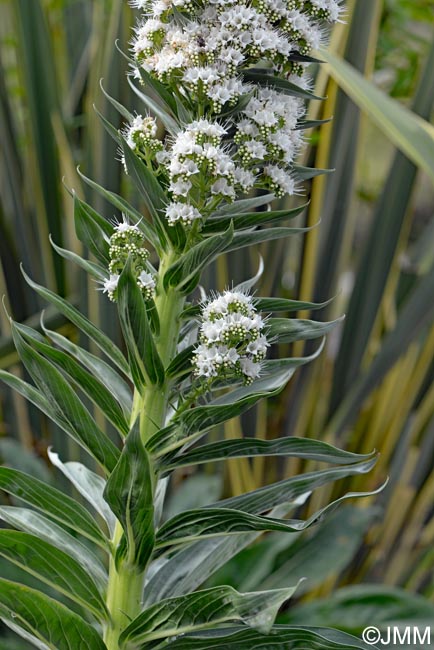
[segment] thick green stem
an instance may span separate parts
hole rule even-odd
[[[107,650],[119,650],[119,635],[132,619],[140,613],[141,601],[146,570],[139,572],[137,568],[124,562],[117,569],[112,556],[110,563],[106,605],[111,615],[112,623],[106,630],[104,638]],[[156,343],[158,352],[165,367],[170,363],[176,352],[180,326],[180,316],[185,298],[173,289],[164,290],[163,277],[168,267],[176,261],[177,256],[172,253],[161,258],[156,300],[155,301],[160,321],[160,333]],[[164,424],[168,407],[169,383],[165,381],[162,386],[149,385],[142,395],[135,393],[132,417],[132,423],[140,413],[140,424],[141,436],[144,443]],[[117,522],[112,541],[113,553],[115,552],[123,533],[121,525]]]

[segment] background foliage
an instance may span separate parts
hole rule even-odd
[[[392,620],[431,620],[434,591],[434,525],[432,506],[434,495],[434,299],[434,233],[432,181],[434,138],[430,121],[434,99],[434,19],[425,2],[358,0],[348,3],[347,24],[336,29],[332,39],[330,63],[316,77],[316,91],[328,99],[312,108],[312,117],[336,118],[313,134],[305,164],[337,169],[333,175],[313,179],[308,208],[299,225],[323,223],[306,237],[262,246],[265,270],[258,293],[310,300],[336,299],[320,313],[325,321],[346,313],[346,321],[329,338],[325,354],[311,366],[304,368],[286,391],[269,404],[225,425],[219,435],[232,438],[242,429],[245,436],[272,437],[273,430],[320,439],[360,453],[380,450],[380,460],[369,478],[351,477],[342,489],[374,488],[388,474],[389,486],[375,501],[344,508],[319,531],[307,532],[289,540],[268,536],[233,560],[212,583],[229,580],[238,589],[277,588],[302,575],[304,565],[316,579],[301,586],[306,599],[288,611],[287,621],[309,619],[310,624],[341,625],[353,633],[378,622],[366,615],[376,603],[380,626]],[[106,91],[131,108],[136,101],[124,77],[128,62],[113,47],[113,41],[127,42],[134,14],[123,0],[18,0],[2,1],[1,10],[0,86],[1,184],[0,290],[14,319],[37,326],[42,306],[17,271],[20,260],[31,276],[71,299],[116,338],[112,306],[100,298],[81,273],[72,271],[48,244],[48,232],[57,245],[81,252],[74,237],[70,201],[61,181],[106,215],[115,216],[114,210],[83,178],[80,172],[141,207],[132,187],[124,186],[115,147],[91,108],[95,105],[112,122],[119,125],[119,117],[98,87],[101,77]],[[60,457],[80,458],[80,451],[56,428],[18,396],[4,390],[1,406],[3,418],[0,454],[4,463],[48,480],[47,440],[52,440]],[[170,510],[194,506],[249,489],[313,466],[289,460],[287,464],[240,459],[230,461],[225,477],[211,464],[192,477],[179,470]],[[207,281],[219,288],[255,273],[259,260],[239,251],[213,267]],[[3,310],[1,314],[0,367],[21,374]],[[45,325],[79,342],[79,334],[54,311],[46,310]],[[309,506],[314,510],[342,494],[324,489]],[[358,81],[355,69],[374,81],[365,86]],[[376,95],[374,85],[393,97],[393,103]],[[399,109],[404,106],[425,119],[423,123]],[[302,344],[294,344],[291,353],[303,353]],[[254,562],[259,552],[266,562]],[[352,67],[341,66],[344,57]]]

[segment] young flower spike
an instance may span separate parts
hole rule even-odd
[[[145,300],[151,300],[154,294],[156,283],[155,278],[150,271],[148,262],[149,252],[144,246],[145,239],[138,226],[129,224],[125,217],[123,221],[116,224],[114,232],[110,238],[110,246],[109,251],[110,259],[109,270],[110,276],[103,284],[103,293],[107,293],[110,300],[116,301],[117,297],[117,286],[120,275],[128,259],[131,260],[133,273],[137,279],[137,283],[142,292],[143,296]]]
[[[194,352],[193,358],[194,374],[201,380],[226,379],[236,376],[243,377],[244,383],[249,384],[260,375],[261,367],[261,362],[265,357],[269,344],[264,333],[265,327],[265,322],[255,308],[251,296],[239,291],[231,291],[227,290],[206,303],[202,311],[199,333],[199,343]]]

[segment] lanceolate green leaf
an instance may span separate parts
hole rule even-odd
[[[159,183],[155,175],[133,152],[126,142],[122,138],[122,147],[128,172],[138,189],[152,217],[154,226],[158,234],[160,245],[165,249],[167,245],[167,241],[171,239],[169,232],[169,227],[163,215],[163,211],[168,202],[168,198]]]
[[[36,648],[39,650],[51,650],[51,648],[45,643],[29,632],[28,632],[15,623],[14,623],[12,618],[8,620],[8,619],[0,617],[0,619],[4,625],[14,632],[20,637],[31,644],[31,646]],[[18,645],[13,645],[12,650],[21,650],[21,647]],[[8,643],[9,645],[9,638]]]
[[[294,300],[282,298],[262,297],[255,297],[253,298],[256,309],[259,311],[270,312],[295,312],[303,310],[318,310],[327,306],[332,302],[333,298],[327,301],[320,303]],[[188,305],[185,309],[182,314],[184,318],[190,318],[198,316],[201,312],[201,305]]]
[[[319,310],[329,305],[333,299],[320,303],[309,302],[278,298],[258,297],[254,296],[254,302],[258,311],[273,312],[292,312],[302,310]]]
[[[81,463],[72,461],[63,463],[55,452],[48,448],[47,452],[49,458],[53,465],[59,469],[71,482],[80,494],[87,500],[106,522],[112,536],[115,526],[115,518],[103,497],[103,493],[107,482],[100,476],[89,469]]]
[[[193,351],[195,347],[194,345],[190,345],[179,353],[172,361],[166,371],[167,377],[172,378],[178,378],[192,371],[192,367],[191,360]]]
[[[292,596],[296,588],[260,592],[240,593],[228,586],[221,586],[162,601],[145,610],[124,631],[120,639],[121,647],[130,650],[145,648],[147,643],[156,639],[163,638],[169,639],[183,634],[197,631],[228,622],[240,621],[249,626],[268,633],[282,604]]]
[[[6,384],[15,390],[33,404],[70,436],[76,439],[77,435],[69,420],[65,418],[62,409],[58,408],[53,408],[52,402],[43,395],[41,391],[24,381],[20,378],[10,373],[0,370],[0,379]],[[113,444],[113,449],[117,451],[115,446]]]
[[[121,406],[125,417],[129,419],[132,407],[132,396],[130,387],[114,369],[101,359],[75,344],[67,338],[57,332],[47,329],[42,321],[41,323],[44,333],[59,347],[75,358],[86,367],[96,377],[100,379],[111,392],[112,396],[116,399]]]
[[[163,83],[160,82],[142,67],[141,66],[139,70],[144,84],[150,87],[154,92],[158,98],[159,101],[165,106],[167,110],[172,112],[172,113],[176,114],[176,102],[172,94]]]
[[[334,328],[338,323],[342,321],[342,318],[329,322],[320,322],[308,320],[296,319],[290,319],[272,318],[267,321],[268,336],[271,340],[275,339],[280,343],[286,343],[301,340],[307,340],[317,338],[324,336]]]
[[[83,258],[74,252],[60,247],[56,245],[50,236],[50,241],[51,245],[57,253],[65,259],[73,262],[98,281],[104,281],[107,277],[107,271],[99,264]]]
[[[171,114],[149,96],[141,92],[131,80],[128,76],[128,81],[130,86],[136,95],[143,101],[146,106],[155,116],[159,118],[171,135],[176,135],[180,129],[180,125]]]
[[[36,283],[23,271],[22,271],[26,281],[39,295],[52,304],[96,344],[114,364],[124,372],[128,377],[130,373],[128,363],[119,348],[112,342],[110,338],[94,325],[74,307],[67,301],[48,289]]]
[[[263,377],[246,386],[236,388],[213,400],[206,405],[193,408],[183,413],[169,425],[152,436],[148,444],[150,450],[159,455],[165,453],[197,438],[202,433],[216,425],[242,414],[261,399],[277,394],[283,389],[298,367],[316,358],[322,350],[324,345],[320,345],[316,351],[310,357],[280,359],[263,362]]]
[[[173,423],[158,432],[151,437],[147,446],[153,454],[161,455],[182,446],[196,434],[203,432],[218,424],[237,416],[246,411],[258,401],[266,396],[270,396],[279,393],[284,387],[295,370],[288,369],[280,372],[271,377],[255,381],[251,386],[238,389],[212,401],[209,405],[196,407],[185,412]]]
[[[298,179],[304,181],[309,180],[317,176],[332,173],[336,170],[332,169],[324,169],[312,168],[295,165],[293,169],[294,176]]]
[[[99,429],[91,416],[61,373],[48,361],[26,343],[12,323],[12,334],[19,354],[28,371],[40,389],[44,394],[57,420],[63,423],[64,430],[93,456],[99,462],[102,467],[110,472],[114,467],[119,456],[119,451],[105,434]]]
[[[31,342],[31,346],[52,362],[70,378],[78,388],[82,390],[91,401],[98,406],[107,418],[116,428],[121,433],[125,435],[128,431],[128,426],[121,408],[114,398],[112,394],[104,384],[81,366],[71,356],[40,341],[36,334],[35,330],[19,324],[15,322],[14,326],[21,334]]]
[[[186,547],[182,547],[169,558],[159,558],[150,568],[150,578],[144,588],[144,602],[147,606],[162,599],[189,593],[195,590],[239,552],[257,539],[261,535],[260,531],[241,535],[236,535],[218,538],[209,538],[198,541]],[[274,509],[270,512],[270,516],[282,517],[287,515],[305,502],[310,493],[306,493],[291,503],[287,503]]]
[[[0,530],[0,555],[12,562],[77,603],[92,613],[97,620],[106,620],[108,614],[102,597],[99,593],[93,581],[79,563],[69,555],[36,536],[27,533],[9,530]]]
[[[200,538],[223,536],[255,531],[276,531],[293,533],[305,530],[322,519],[329,513],[335,510],[339,503],[348,498],[370,496],[374,493],[348,493],[320,510],[306,520],[287,520],[255,515],[243,511],[230,508],[217,508],[209,507],[201,509],[186,511],[172,518],[159,529],[156,540],[156,550],[163,550],[167,547],[193,542]]]
[[[128,564],[137,566],[138,570],[144,570],[152,552],[154,544],[154,534],[153,521],[154,513],[151,468],[149,458],[141,440],[139,422],[137,421],[127,438],[119,461],[107,482],[104,493],[104,497],[115,515],[121,523],[124,531],[124,536],[118,549],[116,559],[118,563],[123,557]]]
[[[46,517],[30,509],[11,506],[0,506],[0,519],[17,529],[37,536],[73,557],[93,579],[98,587],[102,590],[105,589],[107,581],[107,573],[101,562],[88,546]]]
[[[97,631],[80,617],[61,604],[38,591],[0,578],[0,613],[1,617],[11,621],[47,644],[51,650],[106,650],[106,646]]]
[[[248,199],[241,199],[229,204],[225,204],[219,207],[212,216],[221,216],[235,214],[248,211],[261,206],[269,204],[275,199],[274,194],[266,194],[264,195],[258,196]]]
[[[270,223],[274,224],[294,218],[302,213],[307,206],[303,205],[289,210],[267,211],[247,213],[231,214],[226,216],[210,218],[206,223],[203,230],[205,233],[218,232],[225,230],[232,219],[235,230],[239,230],[261,226]]]
[[[249,82],[263,86],[269,86],[273,88],[273,90],[279,91],[286,94],[309,100],[314,99],[320,100],[325,98],[315,96],[309,91],[304,89],[298,85],[292,83],[284,79],[277,77],[263,69],[251,69],[244,73],[244,78]]]
[[[137,224],[147,240],[155,247],[158,248],[159,242],[157,235],[151,223],[148,222],[144,216],[122,197],[114,192],[108,190],[86,176],[78,169],[77,171],[84,182],[110,203],[127,216],[132,223]]]
[[[266,636],[259,631],[242,627],[229,627],[218,629],[208,632],[202,632],[195,635],[187,635],[175,640],[171,643],[157,646],[154,650],[161,650],[166,647],[170,650],[251,650],[255,648],[262,648],[266,650],[370,650],[377,647],[365,644],[357,638],[339,631],[325,629],[276,625]]]
[[[82,535],[104,549],[108,549],[108,541],[101,531],[88,511],[76,501],[60,491],[33,477],[16,470],[0,466],[0,489],[27,503],[46,514],[52,519]]]
[[[159,459],[159,466],[165,470],[173,470],[173,468],[234,458],[260,456],[281,456],[294,457],[331,463],[341,465],[349,463],[356,463],[369,458],[373,455],[361,455],[341,450],[326,443],[309,439],[291,437],[274,440],[265,440],[253,438],[245,438],[234,440],[224,440],[199,447],[193,450],[176,456],[175,454]]]
[[[107,222],[94,210],[89,205],[82,201],[74,194],[74,219],[77,236],[80,240],[95,256],[105,267],[108,267],[109,261],[109,239],[114,230],[112,226]]]
[[[168,269],[164,277],[164,284],[166,288],[170,286],[175,288],[179,291],[191,290],[191,281],[212,261],[223,251],[226,250],[233,238],[234,234],[233,224],[231,220],[228,229],[221,235],[215,235],[203,241],[192,248],[185,254],[181,258],[181,259]]]
[[[142,294],[132,273],[130,261],[121,273],[118,284],[118,300],[119,316],[124,337],[128,352],[132,373],[136,387],[141,391],[148,383],[160,385],[164,382],[164,367],[158,353],[151,330],[146,308]]]
[[[236,232],[230,245],[224,250],[227,252],[234,251],[246,247],[291,236],[305,233],[311,230],[311,227],[305,228],[295,228],[281,227],[279,228],[265,228],[252,232]]]
[[[289,502],[319,487],[346,477],[369,473],[376,463],[377,459],[375,458],[341,467],[321,470],[298,475],[238,496],[228,498],[211,505],[211,507],[222,508],[231,508],[257,514],[266,512],[280,504]]]

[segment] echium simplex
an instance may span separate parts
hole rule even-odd
[[[360,641],[338,631],[275,626],[275,616],[297,587],[241,593],[226,585],[203,589],[208,577],[265,531],[300,532],[317,522],[338,505],[336,501],[307,519],[286,519],[312,490],[343,477],[369,472],[376,458],[343,451],[318,441],[297,438],[217,440],[202,442],[208,431],[283,389],[298,366],[316,357],[296,358],[266,358],[272,344],[324,336],[334,324],[274,317],[272,313],[316,308],[320,305],[257,296],[253,291],[254,279],[195,301],[201,271],[222,253],[301,232],[280,224],[300,214],[304,207],[254,212],[276,198],[303,192],[295,160],[303,144],[305,101],[311,97],[307,68],[330,23],[338,21],[342,11],[336,0],[135,0],[142,14],[133,33],[133,83],[143,84],[143,111],[118,130],[100,117],[120,147],[124,167],[143,199],[147,215],[85,177],[86,181],[125,214],[115,224],[74,195],[74,215],[77,235],[94,256],[89,260],[55,247],[93,276],[117,308],[127,357],[104,333],[64,299],[25,276],[30,285],[100,349],[101,355],[93,354],[42,324],[42,333],[11,321],[14,342],[33,384],[1,370],[2,379],[36,405],[91,456],[90,465],[63,462],[53,450],[48,455],[81,494],[81,501],[13,468],[0,468],[0,488],[31,507],[1,506],[0,517],[14,529],[0,529],[0,554],[51,587],[50,593],[6,580],[0,582],[0,616],[7,626],[42,650],[198,649],[215,648],[234,650],[281,647],[365,648]],[[287,478],[263,488],[169,517],[164,515],[164,499],[168,478],[178,468],[258,455],[296,456],[333,465],[315,472]],[[99,428],[104,417],[118,436],[118,445]]]

